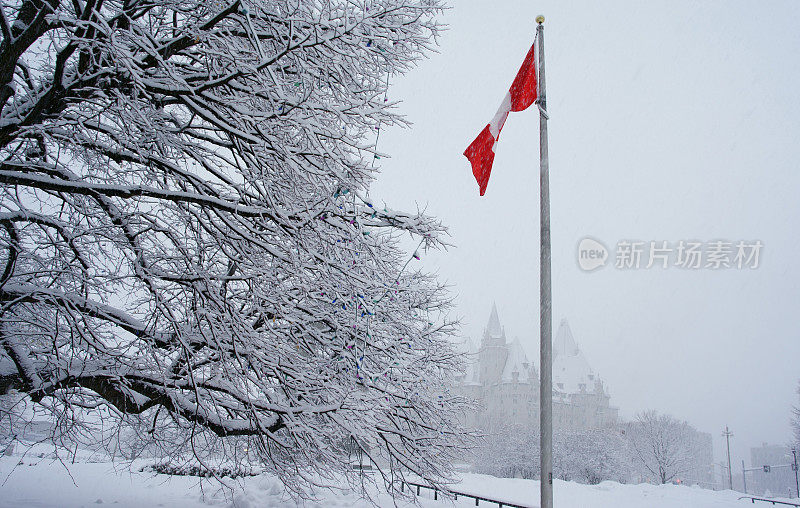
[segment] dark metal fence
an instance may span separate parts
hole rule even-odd
[[[529,505],[524,505],[480,496],[450,489],[446,492],[453,495],[457,499],[460,497],[475,499],[475,506],[479,506],[480,501],[496,504],[500,508],[536,508]],[[439,489],[426,485],[406,481],[401,484],[401,492],[404,488],[404,485],[408,485],[411,488],[416,488],[416,494],[420,495],[422,489],[428,489],[433,491],[434,499],[438,499]]]
[[[778,505],[776,504],[784,505],[800,507],[800,504],[792,502],[783,501],[765,498],[756,497],[750,496],[743,496],[738,498],[739,500],[744,499],[750,499],[753,504],[757,501],[766,502],[770,503],[773,505]]]

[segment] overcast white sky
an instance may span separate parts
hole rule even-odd
[[[494,114],[533,39],[536,14],[545,14],[551,174],[554,332],[561,317],[568,318],[577,341],[608,387],[624,418],[650,407],[680,417],[714,436],[716,460],[723,460],[721,432],[727,423],[732,431],[733,465],[749,459],[749,447],[765,442],[784,443],[790,440],[789,418],[800,373],[800,336],[796,322],[800,308],[800,97],[800,4],[796,2],[611,2],[458,1],[442,20],[449,25],[437,53],[411,73],[392,82],[390,98],[403,100],[402,111],[415,126],[382,132],[379,148],[393,157],[381,160],[383,172],[372,194],[398,208],[424,206],[448,225],[456,248],[424,257],[422,263],[454,285],[464,334],[478,340],[494,299],[509,336],[519,336],[538,366],[538,116],[534,109],[512,114],[504,127],[487,193],[481,199],[463,151]],[[576,243],[585,236],[596,237],[614,251],[619,240],[762,240],[761,267],[751,270],[617,269],[610,265],[589,274],[576,264]]]

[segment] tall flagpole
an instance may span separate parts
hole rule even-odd
[[[536,17],[537,24],[538,54],[538,103],[540,114],[540,472],[540,508],[553,508],[552,458],[552,325],[551,292],[551,256],[548,148],[547,139],[547,123],[545,81],[544,37],[543,29],[544,16]]]

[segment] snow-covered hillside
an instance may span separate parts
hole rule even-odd
[[[230,482],[235,489],[226,493],[217,485],[207,482],[200,483],[196,477],[156,475],[137,471],[147,462],[136,462],[131,469],[104,462],[78,462],[68,465],[69,471],[58,461],[32,452],[24,456],[0,457],[0,508],[72,508],[106,505],[135,508],[146,507],[204,508],[211,506],[238,508],[289,507],[297,505],[286,496],[280,481],[263,475]],[[592,486],[557,480],[555,486],[555,506],[574,508],[686,508],[718,508],[751,505],[745,501],[738,501],[739,493],[731,491],[718,492],[683,486],[625,485],[607,482]],[[496,478],[484,475],[464,474],[462,484],[457,487],[461,491],[531,506],[537,506],[538,481]],[[370,505],[351,492],[339,493],[320,491],[318,501],[304,504],[313,507],[353,507]],[[435,501],[424,490],[420,505],[425,508],[475,505],[472,499]],[[378,494],[375,499],[380,506],[394,507],[393,499]],[[405,507],[414,505],[404,502],[397,505]],[[482,502],[480,506],[497,506]]]

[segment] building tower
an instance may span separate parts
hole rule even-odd
[[[506,342],[505,330],[500,325],[496,304],[493,303],[491,314],[481,342],[481,347],[479,351],[479,357],[480,373],[479,377],[480,383],[485,386],[494,384],[499,382],[508,356],[508,348]]]

